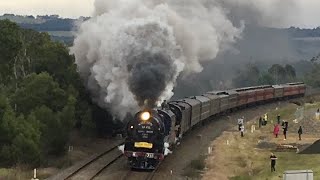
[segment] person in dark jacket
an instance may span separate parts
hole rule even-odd
[[[277,118],[277,123],[280,124],[280,115],[278,113]]]
[[[271,172],[275,171],[275,167],[277,158],[272,152],[270,156],[271,164]]]
[[[282,129],[283,127],[284,140],[288,139],[287,138],[286,133],[287,135],[288,127],[288,122],[287,121],[283,121],[282,126],[283,126]]]
[[[259,120],[259,128],[261,128],[262,124],[262,117],[260,117]]]
[[[300,126],[298,132],[299,136],[299,140],[301,140],[301,134],[303,133],[302,130],[302,126]]]

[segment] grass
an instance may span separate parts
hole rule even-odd
[[[279,176],[282,177],[284,171],[289,170],[307,170],[311,169],[314,173],[314,179],[319,179],[320,177],[319,175],[320,171],[319,161],[320,155],[307,155],[297,154],[293,152],[281,152],[276,153],[277,157],[278,157],[278,161],[276,165],[276,171],[275,173],[271,173],[269,167],[256,174],[257,179],[267,179],[272,180],[279,179]]]
[[[197,178],[201,177],[201,175],[205,167],[205,162],[206,156],[204,155],[199,156],[197,159],[192,160],[189,165],[188,165],[184,171],[183,175],[191,178]]]
[[[8,169],[2,168],[0,170],[0,179],[13,180],[27,179],[31,179],[33,176],[33,171],[30,171],[28,172],[22,169],[17,167],[18,168],[12,168]]]
[[[304,170],[311,169],[314,173],[314,179],[320,179],[320,168],[319,163],[320,155],[304,155],[293,152],[274,152],[278,158],[276,165],[276,172],[271,173],[270,168],[270,153],[274,151],[268,147],[262,148],[261,149],[257,147],[258,143],[262,141],[260,137],[265,137],[264,142],[269,143],[283,144],[283,143],[313,143],[318,137],[314,135],[305,135],[303,141],[304,142],[299,142],[297,139],[296,134],[289,132],[287,141],[283,141],[282,136],[277,139],[273,137],[273,123],[276,123],[277,116],[279,113],[282,119],[291,120],[295,119],[295,112],[299,106],[294,104],[290,104],[282,109],[273,110],[268,112],[269,118],[268,125],[259,129],[257,126],[257,121],[252,121],[246,124],[246,128],[245,137],[240,137],[240,133],[237,131],[237,127],[225,132],[213,142],[214,151],[206,160],[206,166],[209,170],[204,173],[203,179],[219,179],[242,180],[269,180],[282,179],[283,172],[286,170]],[[313,103],[316,105],[306,105],[305,109],[319,107],[320,103]],[[256,125],[256,131],[253,133],[250,132],[250,127],[254,122]],[[261,112],[261,117],[264,113],[266,112]],[[228,139],[229,144],[225,143]],[[257,120],[259,116],[254,119]]]
[[[6,168],[0,168],[0,180],[22,180],[29,179],[33,178],[33,173],[34,173],[33,169],[22,167],[16,166],[18,167]],[[55,169],[47,168],[48,169],[42,168],[44,169],[37,169],[37,178],[42,179],[48,178],[53,172],[57,172],[56,171]]]

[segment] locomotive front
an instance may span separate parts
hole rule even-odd
[[[133,168],[140,169],[154,169],[160,161],[164,159],[164,133],[165,131],[163,122],[157,111],[153,110],[144,110],[137,113],[132,120],[129,121],[127,125],[127,137],[125,141],[124,151],[124,155],[128,158],[129,165]]]

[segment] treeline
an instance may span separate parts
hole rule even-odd
[[[25,163],[35,165],[45,164],[48,156],[55,155],[60,155],[64,153],[68,144],[69,138],[69,133],[76,127],[85,135],[94,135],[96,132],[102,135],[106,132],[111,132],[112,126],[111,116],[104,110],[91,103],[90,96],[85,89],[77,71],[73,56],[69,55],[69,51],[63,44],[51,41],[48,33],[41,33],[31,30],[21,29],[18,25],[7,20],[2,20],[0,23],[0,165],[4,165],[9,166],[18,163]]]
[[[278,84],[297,81],[296,72],[294,67],[288,64],[284,66],[278,64],[274,64],[265,71],[260,71],[258,67],[255,65],[251,64],[247,64],[245,69],[239,70],[236,77],[232,80],[234,86],[237,87],[244,87],[260,85],[274,84]]]
[[[36,24],[22,23],[20,25],[22,28],[31,29],[38,31],[72,31],[72,29],[74,26],[74,24],[75,20],[71,19],[52,19],[54,20],[49,20],[45,22],[40,24]]]
[[[304,82],[308,85],[315,88],[320,88],[320,65],[318,61],[319,56],[310,59],[310,66],[307,67],[311,70],[306,71],[298,77],[297,77],[296,73],[296,69],[291,65],[287,65],[283,66],[278,64],[274,64],[265,71],[261,71],[256,65],[251,64],[247,64],[244,69],[238,71],[237,76],[232,80],[233,86],[237,87],[254,86],[259,85],[274,84],[278,84],[292,82],[300,81]],[[303,64],[300,65],[303,66]]]
[[[302,29],[294,27],[291,27],[287,29],[287,30],[292,37],[320,37],[320,27],[319,27],[312,29]]]

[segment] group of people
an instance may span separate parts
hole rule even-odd
[[[288,139],[287,138],[288,124],[288,122],[284,120],[283,120],[281,126],[283,130],[284,140]],[[278,123],[274,125],[274,128],[273,133],[275,136],[275,138],[277,138],[280,130],[280,117],[278,114],[279,120],[278,118]],[[298,130],[299,140],[301,140],[301,136],[303,132],[302,130],[302,126],[300,126]]]
[[[280,115],[278,115],[277,118],[277,124],[274,125],[274,130],[273,132],[275,136],[275,138],[277,138],[280,130],[279,123],[280,125]],[[284,140],[286,140],[287,136],[288,126],[288,122],[284,120],[283,120],[281,125],[283,130]],[[271,164],[271,172],[274,172],[275,171],[275,167],[277,158],[272,152],[270,156]],[[303,132],[302,130],[302,126],[299,126],[298,132],[299,138],[299,140],[301,140],[301,136]]]
[[[283,120],[281,125],[283,130],[284,140],[288,139],[287,138],[288,124],[288,122],[284,120]],[[274,128],[273,133],[277,139],[280,130],[280,126],[279,124],[281,123],[278,123],[274,125]]]

